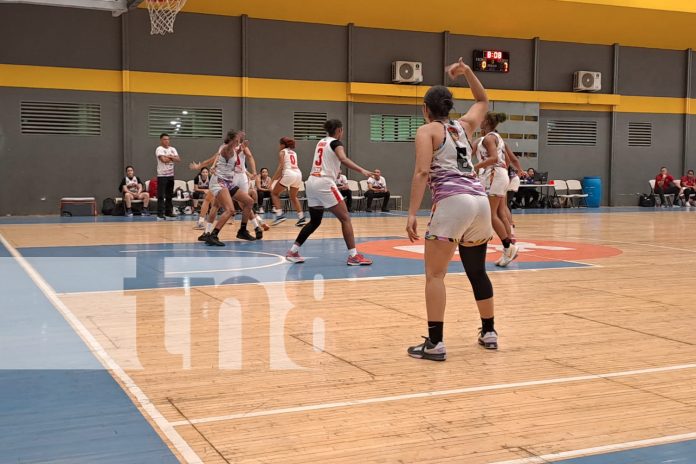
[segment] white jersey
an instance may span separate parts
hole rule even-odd
[[[226,180],[231,181],[233,178],[237,168],[237,164],[240,162],[236,154],[232,156],[227,160],[221,154],[222,150],[225,146],[225,144],[220,146],[218,151],[218,155],[211,169],[212,172],[214,172],[214,176]]]
[[[299,171],[297,155],[293,150],[287,148],[282,150],[283,154],[283,172],[292,171]]]
[[[319,141],[316,148],[312,168],[311,175],[318,177],[328,177],[335,181],[340,173],[341,162],[331,146],[332,142],[338,140],[332,137],[326,137]]]
[[[242,145],[238,145],[234,150],[235,152],[237,161],[236,162],[235,171],[237,174],[246,173],[246,155],[244,151],[244,147]]]
[[[505,143],[501,136],[496,132],[491,132],[480,139],[478,144],[477,155],[480,161],[482,162],[488,159],[492,156],[498,157],[494,165],[488,167],[487,170],[490,170],[497,167],[503,168],[507,167],[505,162],[506,158]],[[489,154],[483,142],[486,136],[492,134],[497,138],[497,146],[496,153],[493,155]]]
[[[128,191],[132,193],[137,193],[138,189],[138,186],[139,182],[137,177],[135,176],[132,178],[128,178],[126,175],[125,180],[125,185]]]

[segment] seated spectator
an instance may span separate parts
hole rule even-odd
[[[515,200],[521,207],[528,208],[537,207],[540,193],[536,188],[519,188],[518,192],[515,195]],[[521,173],[520,184],[541,184],[541,176],[539,176],[533,168],[529,168],[525,173]]]
[[[348,184],[347,178],[344,174],[340,174],[336,181],[337,186],[339,191],[343,197],[348,210],[348,212],[352,212],[352,192]]]
[[[660,173],[656,176],[655,181],[654,193],[659,195],[663,206],[667,206],[665,195],[674,195],[674,202],[673,206],[677,206],[677,201],[679,197],[680,189],[675,185],[673,176],[668,172],[667,168],[663,166],[660,170]]]
[[[194,180],[194,192],[192,193],[193,205],[194,210],[196,210],[198,206],[198,201],[203,200],[208,192],[210,179],[209,172],[208,168],[203,167]]]
[[[390,197],[390,193],[387,188],[386,178],[382,177],[380,169],[375,169],[374,175],[367,179],[368,189],[365,193],[366,201],[366,212],[372,212],[371,206],[374,198],[384,198],[382,205],[382,212],[388,212],[388,204]]]
[[[696,178],[694,175],[694,170],[688,170],[687,175],[681,178],[681,185],[682,191],[684,198],[683,206],[691,205],[692,206],[696,206],[696,199],[690,199],[691,195],[696,194]]]
[[[259,175],[256,180],[256,187],[258,194],[258,211],[261,215],[265,212],[263,206],[265,198],[271,198],[271,191],[272,179],[269,175],[269,172],[267,168],[262,168]]]
[[[132,207],[132,200],[143,200],[142,216],[149,216],[148,206],[150,197],[148,193],[144,191],[144,183],[135,175],[133,166],[127,166],[126,171],[126,175],[122,180],[119,186],[119,190],[123,197],[126,209],[126,216],[131,217],[133,216]]]

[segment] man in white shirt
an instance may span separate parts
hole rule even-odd
[[[174,163],[178,162],[181,160],[175,148],[170,145],[169,134],[163,133],[160,137],[160,146],[156,148],[157,168],[157,176],[158,220],[162,220],[166,217],[176,217],[173,213],[173,206],[172,202],[174,186]]]
[[[337,188],[344,199],[346,205],[348,210],[348,212],[352,212],[352,192],[348,184],[347,178],[344,174],[340,174],[336,181]]]
[[[390,193],[387,188],[386,178],[382,177],[380,169],[375,169],[374,175],[367,179],[368,189],[365,193],[366,201],[366,212],[372,212],[371,205],[374,198],[383,198],[382,208],[382,212],[388,212],[388,204],[390,197]]]

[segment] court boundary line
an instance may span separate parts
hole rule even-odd
[[[461,388],[457,389],[431,391],[344,401],[274,409],[248,412],[171,422],[173,427],[196,424],[201,424],[259,417],[320,410],[341,408],[414,399],[443,397],[482,392],[539,386],[598,380],[604,380],[613,378],[674,371],[692,369],[696,369],[696,363],[692,363],[644,369],[612,372],[600,374],[590,374],[581,376],[563,377],[541,380],[537,380]]]
[[[214,285],[180,286],[147,288],[131,289],[93,291],[67,292],[56,293],[57,296],[74,296],[100,294],[119,294],[143,291],[172,290],[198,289],[215,288],[224,288],[248,285],[277,285],[310,283],[314,280],[291,280],[289,281],[279,281],[234,283]],[[578,266],[556,267],[552,267],[533,269],[520,269],[506,268],[492,271],[496,273],[521,272],[534,272],[572,270],[583,270],[599,268],[605,267],[598,264],[583,263],[563,260],[567,262]],[[348,281],[352,282],[376,280],[402,278],[425,277],[425,274],[411,274],[407,275],[387,276],[355,277],[329,278],[322,279],[329,282],[336,281]],[[449,276],[466,276],[465,272],[453,272],[446,274]],[[311,259],[306,256],[305,259]]]
[[[166,419],[143,391],[133,380],[115,361],[92,334],[59,297],[53,288],[47,282],[0,232],[0,242],[7,250],[28,276],[87,346],[91,352],[109,373],[120,381],[119,387],[128,391],[133,399],[137,401],[141,408],[140,415],[144,410],[188,464],[203,464],[202,460],[177,431],[170,421]]]
[[[545,464],[563,459],[585,457],[595,455],[600,455],[615,452],[649,447],[656,445],[675,443],[696,439],[696,433],[687,433],[685,434],[673,435],[641,440],[632,441],[601,446],[549,454],[496,462],[491,464]]]

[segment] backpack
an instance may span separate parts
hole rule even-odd
[[[102,206],[102,210],[101,210],[103,215],[112,215],[116,207],[116,206],[115,202],[113,198],[107,198],[103,200]]]
[[[641,194],[639,197],[639,206],[644,207],[655,207],[656,205],[656,200],[654,195],[652,194]]]

